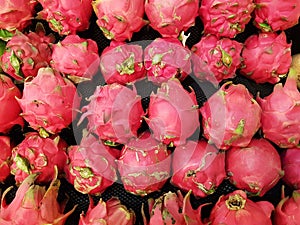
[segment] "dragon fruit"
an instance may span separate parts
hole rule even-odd
[[[300,89],[300,53],[293,55],[292,58],[292,62],[291,67],[296,70],[296,72],[298,76],[297,85],[298,89]]]
[[[183,47],[180,41],[176,39],[172,38],[157,38],[150,44],[145,48],[144,55],[144,62],[147,73],[148,80],[158,85],[164,82],[166,82],[171,78],[177,78],[183,81],[191,72],[191,53],[188,48]]]
[[[204,25],[204,33],[206,34],[210,33],[215,35],[218,37],[225,37],[234,38],[237,34],[242,33],[245,29],[245,27],[249,22],[251,18],[251,14],[255,8],[255,5],[252,0],[232,0],[228,1],[222,0],[201,0],[201,6],[199,10],[199,15]]]
[[[39,18],[43,19],[48,21],[50,27],[53,31],[57,32],[61,35],[77,34],[75,32],[83,31],[88,29],[90,24],[90,20],[92,13],[92,0],[74,0],[70,1],[60,0],[36,0],[43,6],[43,10],[38,13]]]
[[[155,191],[160,190],[170,176],[171,164],[171,160],[170,151],[168,151],[166,145],[163,144],[154,139],[149,132],[145,132],[138,138],[132,140],[123,147],[119,160],[117,161],[119,173],[125,189],[129,192],[137,195],[144,196]]]
[[[208,139],[210,143],[214,143],[218,149],[228,150],[231,146],[246,147],[250,142],[255,133],[260,129],[261,109],[257,102],[253,98],[245,86],[241,84],[232,84],[230,81],[221,86],[221,88],[208,99],[200,109],[200,113],[202,114],[202,124],[204,132],[204,137]]]
[[[16,99],[16,98],[20,98],[22,96],[21,92],[8,76],[7,76],[0,74],[0,106],[1,104],[0,111],[0,133],[7,133],[11,130],[13,126],[18,125],[23,126],[24,124],[23,118],[18,115],[21,113],[21,109]]]
[[[291,44],[288,44],[286,40],[286,36],[284,32],[279,34],[273,33],[265,33],[255,34],[248,37],[244,44],[244,49],[242,50],[243,64],[240,71],[242,75],[248,78],[253,80],[257,83],[263,83],[268,82],[274,84],[280,81],[280,78],[285,76],[289,69],[291,65],[292,60],[291,51]]]
[[[1,151],[0,160],[0,182],[4,182],[10,174],[10,160],[12,153],[12,148],[10,140],[10,137],[6,136],[0,136],[0,147]]]
[[[300,142],[300,121],[299,117],[300,113],[300,94],[297,88],[297,82],[298,76],[295,70],[291,68],[284,86],[280,83],[276,84],[272,93],[268,96],[262,99],[258,98],[257,100],[263,110],[261,119],[264,136],[266,138],[273,142],[277,145],[282,148],[289,148],[298,147]]]
[[[50,135],[47,133],[53,134],[57,133],[68,126],[72,121],[76,114],[76,110],[79,104],[79,98],[77,95],[75,85],[69,80],[60,76],[60,74],[56,73],[49,67],[45,68],[41,68],[38,72],[37,76],[30,80],[27,79],[24,84],[23,96],[18,101],[23,111],[21,115],[29,124],[32,128],[39,131],[41,136],[46,137]]]
[[[169,80],[161,85],[156,94],[152,93],[150,96],[150,101],[148,111],[148,118],[145,119],[150,128],[153,133],[154,137],[158,140],[168,145],[170,144],[176,146],[180,145],[185,144],[187,138],[189,138],[194,132],[199,131],[200,124],[199,123],[199,112],[195,94],[193,91],[190,93],[184,89],[179,80],[174,78]]]
[[[99,27],[107,39],[113,40],[121,42],[127,40],[131,40],[132,36],[134,32],[138,32],[146,23],[143,19],[144,13],[144,0],[120,0],[117,2],[109,0],[96,0],[92,2],[93,8],[98,20],[96,21]]]
[[[299,174],[300,168],[300,149],[296,148],[291,148],[284,151],[281,156],[282,168],[284,172],[283,180],[285,184],[289,185],[292,188],[297,190],[300,189],[300,172]]]
[[[272,225],[271,219],[270,219],[272,211],[274,210],[274,206],[270,202],[266,201],[262,201],[254,202],[252,200],[248,199],[246,193],[240,190],[237,190],[233,192],[226,195],[222,195],[214,206],[211,212],[210,217],[210,225],[217,225],[221,224],[228,225],[247,225],[251,224],[252,225],[257,224]]]
[[[243,47],[241,43],[235,41],[228,38],[222,38],[220,39],[213,35],[204,36],[195,46],[191,47],[195,54],[193,56],[193,67],[195,76],[201,80],[207,80],[211,82],[216,85],[223,80],[230,78],[234,78],[236,70],[240,67],[242,61],[242,57],[240,55]]]
[[[273,187],[276,185],[279,180],[284,174],[281,164],[280,157],[277,151],[267,140],[263,139],[253,139],[247,147],[234,147],[227,151],[226,156],[226,171],[230,181],[239,189],[245,190],[253,195],[262,196]]]
[[[87,39],[81,38],[76,35],[69,35],[64,39],[51,47],[53,50],[51,64],[52,68],[67,76],[70,79],[76,83],[83,81],[92,79],[97,72],[100,60],[98,53],[98,47],[96,42],[91,39]]]
[[[164,1],[154,0],[147,0],[145,4],[145,11],[148,18],[150,22],[150,26],[157,31],[164,37],[170,37],[177,38],[182,31],[187,31],[190,27],[194,25],[195,19],[198,15],[199,0],[168,0]]]
[[[213,194],[218,186],[219,186],[226,176],[225,167],[225,154],[218,151],[214,146],[209,144],[203,140],[200,140],[198,143],[193,141],[189,141],[183,146],[178,146],[175,150],[173,156],[173,174],[171,179],[171,183],[176,186],[185,191],[192,190],[193,195],[200,197],[205,197],[208,195]]]
[[[100,58],[100,69],[103,76],[107,84],[118,83],[124,85],[128,83],[132,83],[136,81],[145,77],[146,73],[143,63],[143,50],[140,45],[132,44],[127,44],[122,42],[118,42],[112,41],[109,46],[104,49]]]

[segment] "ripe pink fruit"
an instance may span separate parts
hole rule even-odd
[[[171,183],[185,191],[192,190],[193,195],[200,197],[204,197],[208,195],[213,194],[218,186],[219,186],[226,176],[225,167],[225,154],[219,152],[213,145],[209,145],[206,141],[201,140],[198,143],[193,141],[188,141],[185,145],[176,147],[173,156],[173,175],[171,179]]]
[[[258,83],[263,83],[268,82],[274,84],[280,81],[280,77],[285,76],[288,71],[292,61],[291,50],[291,44],[288,44],[286,40],[286,36],[284,32],[280,34],[272,33],[261,33],[257,35],[255,34],[248,37],[244,44],[244,49],[242,50],[243,64],[240,71],[242,75],[246,76],[248,78],[253,80]]]
[[[229,1],[221,0],[201,0],[201,6],[199,10],[199,15],[201,19],[204,24],[204,33],[206,34],[210,33],[215,35],[218,37],[225,37],[234,38],[237,34],[242,33],[247,25],[251,18],[251,14],[255,7],[253,0],[233,0]]]
[[[177,38],[182,31],[187,31],[190,27],[194,25],[199,5],[199,0],[167,0],[163,1],[157,0],[147,0],[145,4],[145,11],[148,18],[150,22],[150,26],[154,29],[158,31],[163,37],[170,37]]]
[[[4,182],[6,179],[10,174],[10,160],[12,153],[12,148],[10,140],[10,137],[6,136],[0,136],[0,147],[1,151],[0,160],[0,182]]]
[[[261,109],[257,102],[253,98],[245,86],[241,84],[236,85],[229,82],[222,85],[220,89],[208,99],[200,109],[202,116],[202,123],[204,131],[204,135],[210,142],[215,144],[217,148],[225,150],[229,149],[231,146],[246,147],[250,142],[255,133],[257,132],[260,127]]]
[[[283,172],[284,170],[284,175],[282,179],[283,179],[284,183],[288,185],[292,188],[297,190],[300,189],[300,149],[296,148],[293,148],[285,150],[281,156],[282,166]]]
[[[247,147],[234,147],[226,152],[226,171],[228,175],[230,180],[238,189],[242,189],[259,196],[262,196],[273,187],[276,185],[279,180],[284,174],[281,165],[280,156],[276,150],[267,140],[263,139],[253,139]]]

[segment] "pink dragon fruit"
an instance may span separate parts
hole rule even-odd
[[[98,53],[98,47],[96,42],[91,39],[87,39],[81,38],[76,35],[69,35],[62,41],[52,46],[53,51],[52,56],[51,64],[52,68],[67,76],[70,79],[76,83],[83,81],[92,79],[97,72],[100,60]]]
[[[176,146],[180,145],[185,144],[187,138],[189,138],[194,132],[198,131],[200,126],[199,121],[199,114],[198,107],[195,94],[193,91],[190,93],[186,91],[178,80],[174,78],[169,80],[161,85],[156,94],[152,93],[150,96],[150,99],[148,117],[146,121],[152,131],[155,138],[160,141],[168,145],[170,144]]]
[[[297,190],[300,189],[300,149],[296,148],[290,148],[283,152],[281,156],[282,168],[284,172],[283,180],[285,184],[286,184],[292,188]]]
[[[255,133],[260,129],[261,109],[257,102],[253,98],[245,86],[241,84],[236,85],[228,82],[223,84],[219,90],[208,99],[200,109],[202,116],[202,124],[204,131],[204,135],[210,142],[215,144],[217,148],[225,150],[229,149],[231,146],[246,147],[250,142]]]
[[[148,194],[161,189],[166,182],[169,177],[170,177],[171,163],[170,151],[168,151],[166,145],[163,144],[154,139],[149,132],[144,132],[139,138],[131,140],[128,144],[123,147],[120,158],[117,162],[120,175],[125,189],[129,192],[137,195],[144,196]]]
[[[183,47],[180,41],[174,38],[157,38],[150,44],[145,48],[144,55],[144,62],[147,73],[148,80],[158,85],[164,82],[167,82],[171,78],[177,78],[183,81],[191,72],[191,53],[188,48]]]
[[[90,103],[82,108],[83,113],[79,122],[80,124],[86,117],[88,120],[88,130],[98,135],[100,139],[104,140],[111,143],[116,143],[114,142],[125,144],[132,138],[137,137],[137,132],[142,122],[142,118],[145,114],[142,107],[141,101],[141,97],[137,95],[136,89],[131,90],[130,88],[114,83],[114,84],[97,87],[94,93],[89,99]]]
[[[252,225],[257,224],[272,225],[271,218],[271,214],[274,209],[274,207],[271,203],[267,201],[263,201],[253,202],[252,200],[248,199],[246,193],[240,190],[237,190],[233,192],[226,195],[222,195],[214,206],[211,212],[210,216],[210,220],[209,225],[217,225],[221,224],[228,225]]]
[[[289,148],[298,147],[300,142],[300,118],[299,120],[300,110],[299,106],[300,102],[300,94],[297,88],[297,82],[298,76],[295,70],[291,68],[288,76],[284,86],[280,83],[275,85],[273,92],[268,96],[263,99],[259,98],[257,100],[263,110],[261,119],[264,136],[266,138],[273,142],[282,148]]]
[[[39,17],[44,20],[48,21],[50,27],[53,31],[57,32],[61,35],[77,34],[75,32],[83,31],[88,29],[90,24],[90,20],[92,13],[92,0],[74,0],[70,1],[60,0],[36,0],[43,6],[43,10],[38,13]]]
[[[4,182],[10,174],[10,160],[12,153],[12,148],[10,140],[10,137],[6,136],[0,136],[0,147],[1,151],[0,160],[0,182]]]
[[[143,63],[143,50],[140,45],[128,44],[122,42],[118,42],[112,41],[109,46],[104,49],[100,58],[100,69],[103,76],[107,84],[118,83],[124,85],[128,83],[132,83],[140,79],[144,78],[146,74],[145,69]]]
[[[168,0],[164,1],[154,0],[147,0],[145,4],[145,11],[148,18],[150,22],[150,26],[157,31],[164,37],[170,37],[177,38],[182,31],[187,31],[190,27],[194,25],[199,5],[199,0]]]
[[[42,68],[38,71],[38,75],[31,80],[26,80],[24,84],[23,96],[18,101],[23,111],[22,116],[29,124],[34,129],[39,131],[41,136],[45,137],[49,135],[48,133],[53,134],[57,133],[68,126],[72,121],[76,114],[76,110],[79,104],[79,98],[77,95],[75,85],[69,80],[60,76],[60,74],[56,73],[49,67],[47,68]]]
[[[297,0],[283,1],[275,0],[254,0],[256,7],[254,11],[254,22],[255,26],[265,32],[273,32],[281,30],[285,30],[297,24],[300,17],[300,2]]]
[[[204,33],[206,34],[210,33],[215,35],[219,37],[225,37],[234,38],[237,34],[242,33],[245,29],[245,27],[249,22],[251,18],[251,14],[255,8],[255,5],[252,0],[233,0],[229,1],[221,0],[201,0],[201,6],[199,10],[199,15],[204,25]]]
[[[200,197],[204,197],[208,195],[213,194],[218,186],[219,186],[226,176],[225,167],[225,153],[219,153],[217,149],[213,145],[209,145],[206,141],[201,140],[198,143],[193,141],[189,141],[183,146],[178,146],[175,150],[173,156],[173,174],[171,179],[171,183],[176,186],[185,191],[192,190],[193,195]]]
[[[135,215],[134,211],[130,210],[127,209],[126,206],[122,205],[120,201],[116,198],[112,198],[105,202],[101,199],[99,201],[96,206],[94,206],[93,201],[90,197],[90,204],[88,209],[86,213],[82,213],[80,216],[79,225],[90,225],[94,224],[117,225],[134,225],[135,221]]]
[[[120,0],[117,2],[109,0],[94,0],[92,4],[94,11],[98,19],[97,23],[99,27],[102,31],[106,38],[117,41],[121,42],[127,40],[131,40],[132,36],[134,32],[138,32],[146,23],[143,19],[144,13],[144,0]]]
[[[228,175],[230,180],[237,188],[245,190],[255,195],[262,196],[273,187],[276,185],[279,180],[284,174],[281,165],[280,156],[276,150],[267,140],[263,139],[253,139],[247,147],[234,147],[227,151],[226,156],[226,171]]]
[[[291,50],[291,44],[288,44],[286,40],[286,36],[284,32],[279,34],[273,33],[261,33],[257,35],[255,34],[248,37],[244,44],[244,49],[242,50],[243,64],[240,71],[242,75],[246,76],[248,78],[253,80],[258,83],[263,83],[268,82],[274,84],[280,81],[280,78],[286,75],[289,70],[292,61]]]
[[[0,106],[1,104],[0,111],[0,133],[8,133],[11,129],[14,126],[18,124],[18,125],[23,126],[24,124],[23,118],[18,115],[21,113],[21,109],[16,99],[16,98],[20,98],[22,96],[21,92],[17,87],[12,81],[10,78],[4,75],[0,74]]]

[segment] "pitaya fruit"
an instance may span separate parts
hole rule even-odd
[[[19,114],[21,113],[21,109],[16,99],[17,98],[21,98],[22,94],[21,92],[8,76],[7,76],[0,74],[0,106],[1,104],[0,111],[0,133],[5,133],[5,134],[9,132],[13,126],[17,125],[23,126],[24,122],[22,118]]]
[[[101,55],[100,60],[100,69],[103,76],[107,84],[118,83],[124,85],[128,83],[132,83],[136,81],[145,77],[146,73],[143,63],[143,51],[142,46],[135,44],[127,44],[122,42],[118,42],[112,41],[109,46],[104,49]]]
[[[187,31],[190,27],[194,25],[195,19],[198,15],[199,0],[167,0],[163,1],[157,0],[147,0],[145,3],[145,11],[148,18],[150,22],[150,26],[154,29],[158,31],[163,37],[170,37],[177,38],[182,31]]]
[[[199,15],[204,25],[204,33],[206,34],[210,33],[215,35],[218,37],[223,37],[234,38],[237,34],[242,33],[245,29],[245,27],[249,22],[251,18],[251,14],[255,7],[253,0],[232,0],[228,1],[222,0],[201,0],[201,6],[199,10]]]
[[[200,113],[202,114],[202,124],[204,132],[204,137],[208,139],[210,143],[214,143],[218,149],[228,150],[231,146],[246,147],[250,142],[255,133],[260,129],[261,109],[257,102],[253,98],[245,86],[241,84],[232,84],[230,81],[221,86],[221,88],[208,99],[200,109]]]
[[[300,89],[300,53],[296,54],[295,53],[292,57],[292,62],[291,67],[296,70],[296,72],[298,76],[297,85],[298,89]]]
[[[263,201],[253,202],[252,200],[248,199],[246,193],[240,190],[237,190],[233,192],[226,195],[222,195],[214,206],[210,214],[210,220],[209,225],[218,225],[222,224],[227,225],[262,225],[260,224],[268,225],[272,225],[271,218],[271,214],[274,209],[274,207],[271,203],[267,201]]]
[[[150,96],[150,99],[148,117],[146,121],[150,128],[153,133],[154,137],[158,140],[168,145],[170,144],[176,146],[180,145],[185,144],[187,138],[189,138],[194,132],[199,131],[200,124],[199,121],[199,112],[195,94],[193,91],[190,93],[184,89],[179,80],[175,79],[171,79],[167,82],[162,84],[160,88],[158,89],[156,94],[152,93]]]
[[[82,108],[83,113],[79,121],[80,124],[86,117],[88,120],[88,130],[98,135],[100,139],[112,143],[120,143],[125,144],[132,138],[137,137],[137,132],[142,122],[142,118],[145,114],[142,107],[141,98],[137,93],[135,89],[131,90],[130,88],[114,83],[114,84],[102,86],[97,86],[97,87],[94,93],[89,99],[90,103]]]
[[[4,182],[10,174],[10,161],[12,153],[12,148],[10,140],[10,137],[6,136],[0,136],[0,147],[1,151],[0,160],[0,182]]]
[[[258,196],[262,196],[273,187],[276,185],[279,180],[284,174],[281,164],[280,157],[277,151],[267,140],[263,139],[253,139],[247,147],[233,147],[226,152],[226,171],[230,181],[239,189],[242,189],[248,192]]]
[[[164,82],[166,82],[171,78],[177,78],[180,80],[184,80],[191,72],[191,57],[192,55],[188,48],[183,47],[180,41],[174,38],[157,38],[145,48],[144,55],[144,62],[147,73],[148,80],[158,85]]]
[[[288,44],[286,40],[286,36],[284,32],[279,34],[273,33],[264,33],[256,34],[252,35],[245,40],[243,51],[242,49],[243,64],[240,71],[242,75],[248,78],[253,80],[257,83],[263,83],[268,82],[274,84],[280,81],[280,78],[285,76],[289,70],[292,61],[291,50],[291,44]]]
[[[286,184],[292,188],[297,190],[300,189],[300,149],[296,148],[291,148],[284,151],[281,156],[282,168],[284,172],[284,175],[282,179],[284,182]]]
[[[117,2],[109,0],[94,0],[92,3],[93,8],[98,20],[96,21],[99,27],[107,39],[118,41],[123,42],[121,41],[131,40],[132,36],[134,32],[138,32],[146,23],[143,19],[144,13],[144,0],[120,0]]]
[[[263,110],[261,119],[262,125],[262,130],[264,134],[264,137],[275,143],[277,145],[282,148],[289,148],[298,147],[300,142],[300,117],[299,119],[300,111],[300,94],[298,90],[296,85],[298,77],[297,72],[291,68],[284,86],[280,83],[276,84],[271,94],[263,99],[259,98],[257,100]]]
[[[117,162],[118,166],[118,170],[125,189],[129,192],[137,195],[144,196],[155,191],[160,190],[170,176],[171,171],[171,160],[170,151],[168,151],[166,145],[163,144],[154,139],[149,132],[144,132],[139,138],[132,140],[123,147],[120,158]]]
[[[75,85],[69,80],[60,76],[60,74],[56,73],[49,67],[45,68],[41,68],[38,72],[37,76],[30,80],[26,80],[24,84],[23,96],[18,101],[23,111],[21,115],[29,124],[32,128],[40,132],[40,136],[46,137],[50,134],[54,134],[59,132],[70,124],[75,117],[77,108],[79,105],[79,98],[77,94]]]
[[[173,174],[171,179],[171,183],[176,186],[185,191],[192,190],[193,195],[200,197],[205,197],[208,195],[213,194],[218,186],[219,186],[226,176],[225,167],[225,156],[224,152],[219,152],[214,146],[209,144],[203,140],[200,140],[198,143],[193,141],[189,141],[183,146],[178,146],[175,150],[173,156]]]
[[[256,7],[254,11],[254,22],[255,26],[262,30],[264,32],[273,32],[281,30],[285,30],[297,24],[300,17],[300,2],[297,0],[284,1],[276,0],[254,0]]]
[[[57,32],[61,35],[77,34],[75,32],[83,31],[88,29],[90,24],[90,20],[92,13],[92,0],[74,0],[70,1],[60,0],[36,0],[43,6],[43,10],[38,13],[38,16],[42,19],[48,21],[50,27],[53,31]]]
[[[70,79],[76,83],[87,80],[91,80],[98,70],[100,59],[99,59],[97,43],[91,39],[87,39],[81,38],[76,35],[69,35],[64,39],[51,47],[53,50],[51,64],[52,68],[67,76]]]

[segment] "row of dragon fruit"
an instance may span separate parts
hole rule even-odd
[[[287,41],[285,30],[292,28],[298,23],[300,15],[300,4],[298,0],[285,1],[247,0],[240,1],[206,0],[168,0],[164,1],[152,0],[75,0],[71,1],[55,0],[14,0],[1,2],[0,19],[0,62],[2,73],[0,77],[0,146],[2,153],[0,157],[0,181],[5,183],[12,176],[18,189],[12,202],[7,204],[6,197],[11,188],[4,190],[0,210],[0,224],[24,225],[24,217],[27,224],[65,224],[68,217],[76,211],[76,207],[65,213],[65,205],[57,201],[61,178],[66,179],[80,193],[92,196],[100,196],[116,182],[120,182],[129,194],[145,197],[160,191],[167,182],[177,188],[178,192],[161,193],[161,197],[150,200],[146,210],[142,210],[143,221],[137,221],[135,212],[123,204],[116,196],[107,201],[94,202],[91,196],[89,208],[80,215],[78,224],[176,224],[180,225],[225,224],[272,224],[279,225],[299,223],[300,207],[299,143],[300,137],[300,96],[299,91],[300,55],[292,55],[292,44]],[[201,212],[208,205],[192,206],[190,197],[204,198],[214,193],[225,179],[238,189],[221,197],[207,215]],[[280,181],[293,191],[293,195],[285,197],[283,188],[281,201],[275,205],[267,201],[253,201],[252,196],[262,197]],[[236,76],[242,76],[257,84],[274,84],[273,92],[266,96],[254,96],[245,85],[232,82]],[[80,36],[90,25],[94,13],[99,30],[111,42],[102,52],[95,40]],[[199,85],[208,82],[217,89],[211,95],[202,90],[207,98],[204,104],[200,103],[193,88],[184,86],[182,82],[191,77]],[[200,41],[189,48],[186,44],[189,38],[189,29],[199,17],[205,27]],[[150,41],[132,42],[132,37],[143,28],[147,27],[159,33],[160,37]],[[64,130],[81,126],[85,127],[72,144],[60,136]],[[106,84],[96,86],[91,95],[84,99],[79,90],[94,82],[99,73]],[[258,29],[242,43],[233,38],[243,32],[250,21]],[[144,84],[151,83],[155,87],[150,96],[143,96],[135,85],[140,82]],[[12,137],[15,126],[23,129],[23,138],[18,142]],[[29,28],[34,20],[46,22],[50,33],[38,22],[35,30]],[[145,97],[150,100],[144,104]]]

